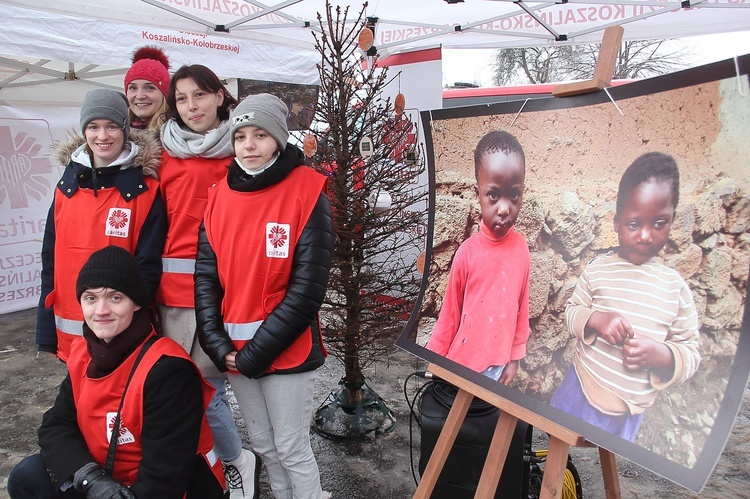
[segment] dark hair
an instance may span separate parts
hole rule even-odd
[[[524,162],[525,169],[525,155],[522,147],[517,139],[511,134],[505,131],[497,131],[491,131],[482,137],[476,147],[474,154],[475,178],[478,178],[482,158],[486,155],[497,152],[503,152],[507,154],[517,153]]]
[[[620,180],[617,197],[617,213],[623,211],[625,199],[630,192],[640,185],[652,181],[659,181],[668,183],[670,188],[674,207],[676,209],[679,197],[679,171],[675,159],[669,154],[658,152],[649,152],[638,157],[625,171]]]
[[[176,107],[176,85],[178,81],[188,78],[193,79],[197,86],[204,91],[211,93],[216,93],[221,90],[224,96],[223,103],[218,107],[217,113],[219,120],[223,122],[229,119],[231,109],[236,106],[237,101],[225,87],[216,74],[208,68],[202,65],[195,64],[193,65],[184,65],[177,70],[171,78],[167,100],[168,107],[167,114],[167,119],[174,119],[182,126],[186,126],[179,114]]]

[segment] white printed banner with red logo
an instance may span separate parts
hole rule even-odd
[[[0,35],[0,51],[16,57],[47,59],[80,63],[106,65],[112,67],[129,67],[135,50],[145,45],[159,46],[169,57],[172,73],[182,65],[203,64],[222,77],[229,78],[238,77],[262,80],[317,85],[319,78],[316,67],[321,55],[308,43],[304,48],[285,46],[260,40],[207,32],[196,25],[192,31],[181,28],[180,23],[162,24],[148,17],[153,24],[138,24],[133,18],[129,21],[100,19],[72,12],[68,15],[27,9],[8,5],[0,5],[0,15],[4,20]]]
[[[0,314],[34,307],[38,303],[40,291],[41,249],[47,214],[52,201],[54,188],[62,173],[62,167],[54,160],[54,143],[67,137],[71,131],[78,130],[79,108],[12,107],[0,106]]]
[[[160,45],[178,65],[198,63],[206,65],[222,76],[264,80],[258,73],[269,73],[268,80],[310,84],[316,81],[301,81],[305,77],[317,78],[314,64],[321,61],[315,50],[315,37],[320,31],[319,14],[325,22],[326,3],[322,0],[294,0],[271,2],[240,0],[123,0],[104,2],[97,0],[8,0],[0,3],[3,27],[0,31],[0,48],[8,54],[82,63],[127,65],[134,48],[146,44]],[[660,39],[747,30],[750,25],[750,0],[595,0],[518,2],[511,0],[461,2],[434,0],[379,0],[369,3],[364,13],[369,19],[377,20],[373,43],[381,56],[438,46],[446,48],[498,48],[543,46],[560,43],[600,43],[605,27],[625,25],[624,40]],[[364,2],[333,1],[334,10],[342,6],[341,16],[354,23]],[[318,56],[311,66],[305,56]]]

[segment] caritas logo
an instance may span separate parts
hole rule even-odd
[[[121,420],[117,434],[117,445],[121,445],[135,442],[134,436],[124,425]],[[108,412],[105,417],[106,421],[107,441],[111,441],[117,414],[116,412]]]
[[[0,203],[9,198],[11,209],[24,209],[30,206],[29,197],[36,201],[41,201],[51,188],[51,184],[45,176],[52,170],[50,161],[41,155],[43,147],[36,138],[25,132],[20,132],[13,136],[10,126],[0,126]]]
[[[111,237],[116,237],[127,238],[129,234],[131,215],[131,210],[126,208],[110,208],[105,229],[105,235]]]
[[[289,248],[290,224],[283,224],[275,222],[271,222],[266,224],[266,256],[270,258],[289,258]]]

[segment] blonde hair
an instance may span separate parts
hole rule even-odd
[[[152,116],[146,129],[146,130],[156,132],[158,133],[166,120],[167,108],[167,100],[168,99],[164,98],[161,105],[154,115]],[[128,118],[131,123],[136,119],[139,119],[132,111],[128,106]]]

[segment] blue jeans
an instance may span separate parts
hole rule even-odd
[[[481,374],[494,380],[494,381],[498,381],[504,369],[504,365],[501,366],[495,365],[491,366],[488,366]]]
[[[7,487],[7,491],[12,499],[85,499],[85,496],[76,493],[72,486],[64,492],[59,489],[56,489],[42,460],[40,454],[34,454],[24,459],[20,462],[12,469],[8,478]]]
[[[242,451],[242,441],[236,426],[231,408],[226,395],[225,377],[211,377],[206,380],[213,385],[216,391],[206,410],[206,416],[214,437],[214,448],[223,462],[229,462],[238,458]]]

